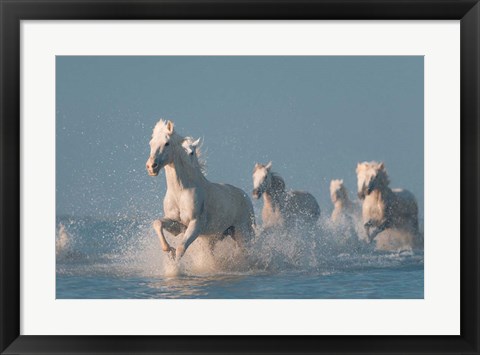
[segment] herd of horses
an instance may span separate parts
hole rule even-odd
[[[164,217],[153,222],[153,227],[159,239],[163,251],[167,252],[174,259],[179,260],[191,244],[199,237],[206,238],[212,249],[216,242],[229,235],[243,249],[256,235],[255,215],[251,199],[243,190],[232,185],[209,182],[204,173],[204,163],[201,157],[200,141],[189,137],[183,137],[175,131],[173,122],[161,120],[154,127],[150,145],[150,154],[145,166],[150,176],[157,176],[161,168],[165,169],[167,189],[163,203]],[[378,249],[389,249],[392,245],[412,248],[417,245],[420,238],[418,218],[418,208],[414,195],[407,190],[390,188],[388,175],[383,163],[371,162],[358,163],[356,170],[358,185],[358,201],[351,201],[342,180],[332,180],[330,186],[330,195],[334,207],[330,220],[331,225],[360,224],[362,230],[358,235],[366,244],[376,240]],[[279,174],[272,171],[272,162],[266,164],[255,164],[253,172],[253,198],[258,199],[263,197],[262,230],[287,230],[293,226],[313,226],[318,222],[320,215],[320,208],[314,196],[308,192],[287,190],[283,179]],[[165,236],[165,230],[178,237],[179,241],[175,249],[170,245]]]

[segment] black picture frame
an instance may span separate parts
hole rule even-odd
[[[308,353],[406,353],[479,354],[479,343],[479,217],[478,212],[479,190],[479,159],[480,45],[480,6],[476,0],[291,0],[143,0],[99,1],[77,0],[0,0],[1,36],[0,45],[1,61],[0,154],[1,160],[0,183],[1,206],[0,215],[0,248],[1,252],[0,275],[1,300],[0,305],[0,350],[2,354],[50,354],[57,353],[76,354],[133,353],[137,354],[156,353],[170,354],[203,353],[227,354]],[[210,336],[20,336],[20,189],[20,20],[53,20],[202,19],[277,19],[439,20],[455,19],[461,21],[461,336]]]

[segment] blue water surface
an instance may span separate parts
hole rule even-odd
[[[407,253],[379,252],[369,248],[346,249],[325,241],[317,234],[307,237],[303,235],[296,239],[291,236],[273,236],[254,247],[259,251],[251,260],[238,262],[228,256],[233,246],[227,242],[216,250],[216,258],[223,257],[221,264],[202,258],[204,250],[196,246],[189,249],[181,265],[177,265],[162,252],[149,223],[129,220],[111,221],[100,221],[92,219],[74,219],[66,217],[57,221],[67,233],[63,244],[57,252],[56,299],[132,299],[173,298],[190,299],[194,298],[209,299],[422,299],[424,295],[424,277],[423,252],[417,251]]]

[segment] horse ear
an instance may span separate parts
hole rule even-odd
[[[379,165],[379,169],[381,170],[385,170],[384,162],[381,162]]]
[[[192,143],[193,148],[194,147],[196,147],[200,144],[200,140],[202,139],[198,138],[197,140]]]
[[[172,134],[174,130],[174,125],[172,121],[168,120],[166,124],[166,129],[168,134]]]
[[[270,170],[272,166],[272,161],[271,161],[264,167],[268,170]]]

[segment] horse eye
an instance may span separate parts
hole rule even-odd
[[[166,141],[165,146],[169,146],[169,142],[167,142]]]

